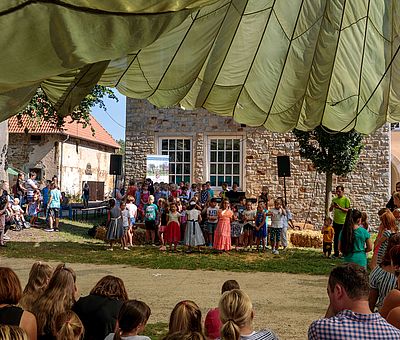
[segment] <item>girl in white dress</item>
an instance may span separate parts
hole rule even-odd
[[[191,252],[191,246],[197,246],[200,252],[200,246],[205,244],[205,240],[203,234],[199,225],[199,222],[201,222],[201,213],[199,210],[195,209],[196,205],[196,201],[192,201],[189,203],[189,207],[186,213],[187,217],[187,223],[186,227],[184,240],[185,244],[188,248],[187,252]]]

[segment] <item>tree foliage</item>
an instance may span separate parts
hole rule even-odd
[[[110,88],[99,85],[95,85],[90,94],[87,95],[75,109],[71,112],[69,116],[65,117],[58,115],[56,109],[48,99],[47,96],[41,87],[38,88],[35,95],[31,100],[25,109],[20,112],[17,116],[22,125],[22,116],[24,115],[41,121],[44,120],[48,122],[53,126],[61,129],[65,123],[76,121],[85,127],[90,126],[94,135],[94,130],[90,123],[90,110],[96,105],[105,110],[107,109],[102,98],[106,97],[118,101],[118,99]]]
[[[363,148],[363,135],[353,130],[346,132],[337,132],[330,131],[320,126],[311,131],[302,131],[295,129],[293,132],[299,144],[301,157],[308,159],[312,162],[316,170],[321,173],[333,173],[337,175],[345,175],[353,171],[358,162],[359,156]]]
[[[117,142],[120,146],[120,148],[118,152],[118,154],[120,154],[124,156],[125,154],[125,140],[121,139],[117,140]]]

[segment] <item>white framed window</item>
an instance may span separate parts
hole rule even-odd
[[[159,152],[163,155],[169,155],[169,181],[173,183],[178,183],[182,181],[191,183],[192,171],[192,140],[188,138],[159,137]]]
[[[243,186],[243,145],[241,137],[221,136],[208,136],[208,177],[212,187],[220,187],[224,181],[231,187],[233,183],[237,183],[241,189]]]

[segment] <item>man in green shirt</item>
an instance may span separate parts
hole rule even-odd
[[[336,187],[336,194],[337,196],[333,198],[329,211],[334,211],[333,218],[333,226],[335,234],[334,235],[334,257],[339,257],[339,250],[338,245],[339,239],[339,235],[343,227],[346,217],[347,212],[350,207],[350,201],[344,194],[344,186],[340,185]]]

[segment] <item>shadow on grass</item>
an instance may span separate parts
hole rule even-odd
[[[136,247],[129,251],[123,251],[116,247],[113,252],[106,251],[107,246],[104,242],[91,239],[90,241],[80,242],[67,241],[53,242],[11,242],[7,248],[0,250],[0,256],[38,259],[48,261],[56,261],[74,263],[113,264],[129,265],[144,268],[160,269],[215,270],[223,270],[239,272],[277,272],[299,274],[327,275],[330,271],[339,261],[325,259],[319,252],[313,250],[293,249],[279,255],[273,255],[269,253],[250,253],[234,252],[223,254],[217,254],[207,249],[200,253],[187,254],[181,250],[176,253],[162,252],[153,247]]]

